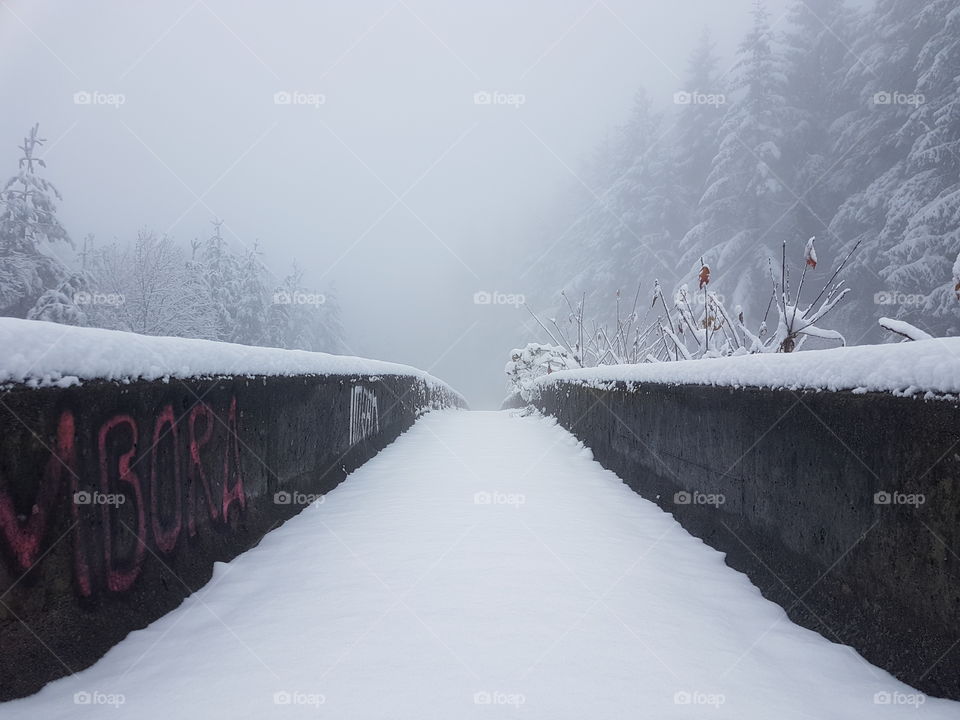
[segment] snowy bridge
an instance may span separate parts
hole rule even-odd
[[[131,634],[90,669],[50,684],[37,695],[1,706],[4,718],[328,717],[365,718],[537,717],[542,718],[692,717],[767,718],[959,717],[960,704],[925,697],[862,660],[855,652],[791,623],[781,608],[764,600],[745,577],[727,568],[721,555],[686,533],[671,517],[637,496],[551,420],[501,413],[447,411],[431,414],[325,498],[267,536],[260,545],[228,564],[218,565],[210,583],[149,628]]]
[[[670,515],[632,491],[553,419],[524,411],[482,412],[442,409],[424,415],[348,477],[229,562],[217,562],[208,583],[177,591],[189,596],[174,609],[119,641],[96,663],[82,670],[48,646],[66,670],[35,694],[0,705],[1,718],[263,718],[268,717],[407,718],[527,717],[536,718],[959,718],[960,703],[928,697],[867,662],[853,650],[793,624],[781,607],[764,599],[747,577],[726,566],[723,555],[691,535]],[[175,558],[188,533],[174,534],[170,513],[148,514],[144,568],[138,578],[109,554],[103,569],[115,581],[132,576],[130,588],[114,587],[81,599],[84,613],[119,594],[133,599],[114,608],[137,608],[188,572]],[[372,394],[348,390],[346,442],[351,446],[402,422],[387,402],[373,412]],[[23,513],[1,517],[5,539],[42,536]],[[305,360],[275,354],[234,360],[233,374],[248,373],[247,362],[276,367]],[[248,472],[243,525],[259,523],[255,495],[265,491]],[[225,481],[217,538],[234,519],[235,485]],[[155,346],[158,378],[213,373],[212,367],[171,369]],[[82,644],[89,631],[80,614],[56,631]],[[303,389],[268,393],[271,406],[286,402],[295,417]],[[150,470],[140,470],[143,496],[159,494]],[[102,358],[116,358],[123,348],[110,346],[112,336],[100,335]],[[71,386],[78,380],[48,375],[41,385]],[[269,416],[295,436],[297,418]],[[341,371],[390,373],[391,367],[349,367]],[[106,546],[136,554],[136,547],[106,538]],[[3,381],[20,381],[29,358]],[[332,435],[312,434],[309,446],[331,441]],[[69,362],[54,351],[47,367]],[[150,563],[161,568],[162,585],[150,572]],[[242,418],[267,437],[271,429]]]

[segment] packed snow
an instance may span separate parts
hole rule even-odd
[[[708,385],[866,392],[890,392],[909,395],[918,394],[946,397],[960,395],[960,338],[936,338],[897,344],[857,346],[790,353],[762,354],[673,362],[602,366],[593,368],[557,372],[537,379],[535,383],[540,386],[560,381],[571,381],[599,385],[611,382]]]
[[[156,337],[103,329],[75,327],[47,322],[0,317],[0,347],[4,348],[0,363],[0,384],[19,383],[35,387],[68,386],[95,379],[125,382],[138,380],[179,379],[214,376],[365,375],[400,375],[418,377],[431,386],[450,390],[443,382],[423,371],[409,366],[361,358],[306,351],[259,347],[175,337]]]
[[[433,412],[325,497],[230,563],[217,565],[211,582],[148,628],[131,634],[91,668],[47,685],[39,694],[1,706],[4,720],[224,718],[498,718],[700,718],[767,719],[958,718],[960,703],[926,697],[861,659],[853,650],[793,624],[780,607],[764,599],[746,577],[725,565],[722,555],[687,533],[671,516],[631,491],[553,420],[511,412]]]

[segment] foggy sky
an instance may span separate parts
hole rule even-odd
[[[16,172],[17,145],[32,122],[41,122],[49,177],[63,194],[59,217],[76,241],[93,232],[101,243],[132,239],[143,226],[183,241],[208,236],[212,217],[224,218],[227,238],[241,248],[259,239],[266,265],[280,278],[296,256],[312,290],[336,289],[351,353],[411,364],[449,381],[476,407],[496,406],[505,394],[504,364],[510,348],[539,338],[521,328],[527,312],[515,307],[474,305],[477,291],[523,294],[534,309],[553,300],[531,296],[520,279],[536,275],[524,263],[561,187],[577,186],[577,167],[609,127],[623,120],[641,84],[664,110],[683,86],[687,56],[704,25],[712,29],[725,70],[749,21],[750,0],[513,0],[371,0],[334,2],[205,0],[52,2],[0,0],[0,42],[5,50],[0,82],[6,102],[0,117],[0,177]],[[524,94],[522,106],[474,104],[475,92]],[[74,104],[75,92],[123,94],[122,106]],[[323,95],[322,105],[275,104],[277,92]],[[783,29],[784,0],[768,2],[775,29]]]

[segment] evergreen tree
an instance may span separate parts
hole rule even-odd
[[[11,177],[0,192],[0,315],[25,317],[45,290],[58,287],[67,275],[66,269],[60,261],[47,253],[55,243],[72,244],[68,234],[57,218],[55,204],[61,197],[54,185],[40,175],[40,169],[46,169],[46,163],[36,153],[46,140],[38,136],[38,124],[31,128],[20,149],[19,172]]]
[[[709,265],[738,278],[733,294],[734,304],[746,306],[751,312],[763,312],[769,292],[767,260],[782,241],[792,237],[794,230],[788,216],[792,198],[784,185],[789,179],[783,155],[787,110],[784,96],[785,82],[780,60],[775,53],[768,14],[763,3],[758,1],[753,11],[753,27],[739,48],[735,89],[740,91],[740,97],[728,106],[721,125],[718,154],[713,161],[699,209],[699,223],[688,232],[682,243],[681,274],[692,268],[698,268],[701,256]]]
[[[320,294],[308,290],[303,284],[303,272],[294,261],[291,271],[275,290],[267,316],[267,345],[277,347],[334,353],[342,353],[344,348],[343,333],[338,304],[332,293]]]
[[[933,14],[926,12],[927,4],[904,3],[897,0],[878,0],[873,11],[865,15],[857,29],[858,42],[852,47],[857,58],[846,78],[843,90],[859,99],[857,108],[837,121],[834,154],[841,159],[835,176],[836,186],[846,197],[830,224],[830,235],[844,241],[847,247],[860,242],[861,248],[851,261],[847,274],[849,283],[855,290],[850,302],[838,312],[837,323],[855,340],[873,342],[884,338],[875,321],[882,315],[896,314],[897,309],[878,305],[874,300],[892,289],[882,273],[890,274],[890,250],[901,242],[912,214],[920,208],[911,197],[925,181],[910,169],[911,150],[918,138],[920,125],[911,121],[917,108],[919,73],[918,57],[929,39],[937,32]]]
[[[960,245],[960,76],[960,8],[954,0],[936,0],[926,5],[917,20],[916,29],[933,33],[920,51],[917,67],[918,77],[915,93],[919,103],[901,133],[915,138],[904,164],[906,180],[892,195],[888,209],[886,233],[893,241],[884,254],[887,264],[880,272],[889,287],[900,295],[913,297],[914,301],[900,306],[896,315],[937,335],[958,333],[960,320],[951,269]]]
[[[316,351],[337,354],[342,354],[345,350],[345,332],[342,324],[340,306],[335,290],[329,288],[324,294],[325,301],[319,308],[319,312],[312,321],[310,333],[310,349]]]
[[[709,37],[702,37],[692,55],[686,94],[729,94],[718,130],[714,106],[689,100],[679,110],[668,166],[639,139],[657,134],[655,115],[639,101],[628,123],[605,141],[584,174],[602,190],[558,244],[546,271],[551,294],[564,287],[577,299],[583,291],[596,310],[626,286],[625,278],[643,279],[653,264],[629,238],[671,237],[676,207],[690,228],[683,237],[676,271],[684,278],[697,273],[701,256],[713,270],[713,284],[733,305],[743,304],[748,318],[760,318],[771,296],[767,257],[778,257],[781,241],[796,245],[815,235],[826,258],[841,258],[855,245],[859,247],[844,272],[845,284],[854,291],[835,316],[835,324],[855,343],[882,339],[876,320],[881,315],[897,315],[937,335],[960,333],[955,257],[960,249],[960,0],[940,0],[918,3],[878,0],[869,11],[854,10],[843,0],[796,0],[781,52],[775,45],[762,3],[753,12],[753,27],[739,48],[735,85],[729,89],[717,87]],[[888,298],[912,300],[895,308],[879,306],[875,299],[883,290]],[[666,243],[649,242],[659,258],[672,262]],[[732,292],[725,275],[738,279]]]
[[[631,293],[639,282],[651,283],[656,276],[672,275],[676,259],[676,249],[688,223],[682,196],[681,184],[661,115],[655,112],[646,93],[637,93],[631,119],[622,130],[624,148],[625,170],[609,192],[612,206],[609,216],[609,232],[616,242],[608,258],[610,273],[618,279],[617,288]]]
[[[213,234],[204,242],[194,241],[194,266],[204,279],[215,311],[217,331],[216,339],[228,342],[234,341],[238,327],[237,313],[240,306],[241,290],[239,261],[228,247],[221,230],[223,222],[219,220],[213,220]]]
[[[562,288],[571,297],[587,296],[586,300],[598,313],[612,316],[616,311],[615,296],[632,297],[641,283],[651,286],[657,276],[673,277],[675,249],[687,223],[675,162],[662,116],[655,111],[648,95],[642,90],[637,93],[627,122],[616,128],[598,151],[592,164],[592,177],[608,185],[598,187],[591,206],[568,231],[564,243],[556,245],[552,254],[558,258],[551,270],[542,274],[545,280],[542,295],[561,301],[557,294]]]
[[[794,212],[798,238],[805,239],[815,236],[821,239],[822,247],[833,247],[828,234],[829,223],[843,199],[831,177],[836,162],[832,150],[833,138],[830,132],[839,119],[856,109],[856,97],[843,89],[843,80],[855,59],[849,49],[854,41],[855,14],[843,0],[797,0],[790,10],[790,28],[785,37],[786,86],[789,108],[787,135],[789,140],[787,151],[794,192],[800,197]]]
[[[266,340],[266,322],[267,318],[266,299],[267,291],[264,281],[266,270],[259,258],[261,253],[255,245],[238,264],[237,273],[237,304],[233,313],[235,324],[231,337],[232,342],[253,345],[263,345]]]
[[[689,60],[687,82],[683,96],[688,102],[681,104],[676,122],[674,142],[678,181],[682,189],[685,210],[688,220],[688,230],[704,191],[713,160],[717,153],[717,137],[723,117],[723,107],[726,102],[726,88],[718,76],[715,49],[709,30],[704,29],[698,43]],[[698,99],[712,96],[716,102],[703,102]]]
[[[917,84],[916,59],[923,44],[916,30],[916,19],[922,5],[894,0],[877,0],[876,8],[862,18],[856,30],[858,40],[853,47],[855,58],[840,91],[857,100],[857,107],[840,118],[835,125],[833,154],[838,160],[834,179],[837,189],[845,199],[831,223],[831,234],[844,240],[849,245],[862,241],[863,249],[852,261],[850,271],[861,274],[866,288],[882,289],[875,270],[880,266],[883,241],[880,237],[886,224],[890,198],[905,176],[905,161],[913,141],[901,132],[907,123],[914,108],[906,102],[893,102],[897,96],[912,93]]]

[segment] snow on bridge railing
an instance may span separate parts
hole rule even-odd
[[[533,386],[542,388],[557,382],[573,382],[600,387],[611,383],[728,386],[778,389],[877,392],[955,399],[960,395],[960,338],[938,338],[898,344],[870,345],[798,352],[789,354],[761,354],[672,362],[604,366],[584,369],[559,371],[537,379]]]
[[[23,384],[34,387],[67,387],[80,384],[86,380],[103,380],[123,382],[234,376],[406,376],[423,380],[430,389],[442,390],[462,402],[463,398],[442,381],[421,370],[410,366],[375,360],[315,352],[251,346],[204,340],[173,337],[159,337],[95,328],[85,328],[10,318],[0,318],[0,385]]]
[[[960,337],[882,345],[560,371],[538,378],[531,387],[532,403],[576,435],[599,461],[645,498],[673,515],[687,530],[724,554],[727,563],[748,576],[767,598],[779,603],[793,620],[837,642],[850,645],[870,661],[926,693],[960,699],[960,657],[953,650],[960,626],[956,610],[956,588],[960,586],[960,568],[950,549],[960,547],[960,456],[957,452],[960,422]]]

